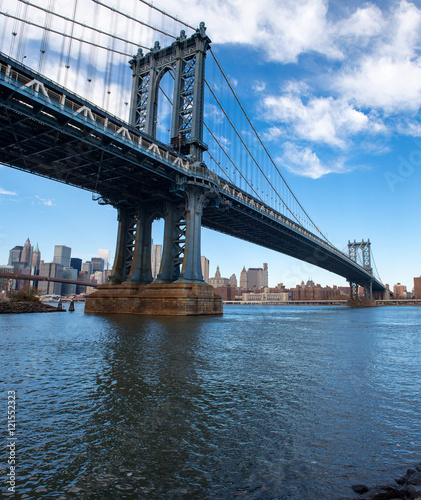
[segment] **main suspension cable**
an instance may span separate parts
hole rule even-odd
[[[256,165],[268,183],[287,209],[301,227],[302,225],[298,218],[285,202],[280,195],[269,179],[263,171],[259,164],[241,136],[230,118],[212,89],[207,81],[205,80],[206,84],[215,100],[227,119],[237,136]]]
[[[150,25],[133,17],[128,14],[121,11],[113,7],[107,5],[103,3],[98,0],[91,0],[94,2],[118,14],[123,16],[144,26],[148,28],[158,32],[166,36],[176,39],[177,37],[157,28]]]
[[[95,46],[95,47],[119,54],[128,57],[133,57],[133,55],[103,46],[99,44],[78,38],[68,34],[54,30],[51,28],[45,28],[47,27],[32,22],[27,20],[23,20],[17,17],[10,14],[4,12],[0,12],[0,15],[14,19],[23,23],[28,24],[33,26],[67,38],[71,38],[73,40],[90,45]]]
[[[194,31],[197,29],[179,19],[177,17],[173,16],[165,11],[144,0],[138,0],[142,3],[168,17],[185,26]]]
[[[214,60],[222,74],[224,78],[246,118],[257,138],[260,143],[264,149],[269,159],[279,175],[283,181],[285,185],[303,212],[316,230],[329,244],[333,246],[323,233],[319,230],[314,222],[311,218],[307,213],[300,203],[284,178],[278,168],[256,130],[244,108],[241,103],[236,93],[228,79],[220,64],[212,50],[210,47],[210,52],[213,56]]]
[[[85,24],[57,13],[51,10],[38,5],[33,4],[27,0],[17,0],[20,2],[40,10],[53,15],[64,20],[69,21],[84,28],[89,29],[98,33],[135,46],[140,47],[146,50],[150,50],[150,48],[130,41],[124,38],[119,37],[119,36],[108,33],[97,28]]]

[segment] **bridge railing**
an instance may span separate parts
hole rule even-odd
[[[361,269],[370,275],[367,270],[354,261],[346,254],[338,249],[328,242],[322,239],[316,235],[275,210],[269,206],[262,203],[245,192],[241,191],[235,186],[228,183],[220,177],[220,181],[219,184],[222,190],[231,197],[243,203],[276,221],[279,222],[293,230],[316,242],[320,245],[339,256],[341,258],[346,260],[353,265]]]
[[[85,101],[84,105],[71,98],[67,92],[59,93],[51,87],[58,87],[51,80],[51,86],[47,85],[48,79],[43,76],[41,81],[13,68],[10,64],[0,63],[0,79],[13,86],[18,90],[28,92],[33,96],[63,111],[71,112],[72,118],[90,122],[94,127],[102,132],[111,133],[115,138],[129,143],[131,147],[139,149],[160,161],[166,161],[175,169],[186,174],[190,173],[190,165],[187,158],[174,152],[163,144],[135,130],[132,126],[93,104],[80,97]]]

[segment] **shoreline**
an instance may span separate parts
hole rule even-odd
[[[0,314],[12,314],[29,313],[58,312],[62,312],[66,309],[59,310],[58,308],[48,304],[40,302],[14,302],[0,301]]]
[[[348,301],[349,300],[297,300],[293,301],[291,300],[282,302],[268,301],[234,301],[223,301],[224,306],[236,305],[245,306],[253,305],[258,306],[331,306],[346,306]],[[421,299],[404,299],[400,300],[396,299],[392,299],[388,300],[373,300],[375,306],[421,306]]]
[[[359,496],[351,498],[354,500],[390,500],[394,499],[415,500],[421,498],[421,463],[419,463],[410,468],[409,468],[405,474],[397,479],[395,479],[393,483],[384,485],[378,485],[371,487],[369,487],[363,484],[356,484],[350,487]]]

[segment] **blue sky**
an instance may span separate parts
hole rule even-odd
[[[421,102],[421,1],[387,1],[259,0],[217,0],[204,6],[199,0],[177,0],[170,2],[157,1],[153,3],[195,26],[205,20],[214,51],[273,157],[302,205],[333,244],[345,251],[348,240],[370,239],[377,268],[382,281],[391,285],[400,282],[412,289],[414,276],[421,275],[419,208],[421,177],[421,126],[419,110]],[[89,193],[2,166],[0,170],[0,263],[7,263],[9,249],[29,238],[33,244],[38,243],[44,260],[52,260],[55,243],[72,246],[72,255],[86,260],[97,255],[98,248],[109,248],[114,256],[117,226],[115,209],[97,205]],[[210,261],[211,276],[219,264],[222,276],[239,275],[243,267],[255,267],[269,263],[269,285],[282,282],[289,286],[311,278],[323,285],[345,285],[344,279],[286,256],[203,229],[202,252]],[[157,35],[127,27],[124,22],[101,11],[107,18],[98,23],[104,30],[107,24],[148,46],[160,37],[162,45],[171,41]],[[8,52],[12,47],[13,21],[2,18],[2,51]],[[134,1],[120,2],[120,9],[137,15],[153,22],[155,18]],[[130,69],[113,88],[112,95],[128,95],[130,82]],[[90,99],[102,106],[104,93],[98,80],[94,93],[85,85],[78,92],[88,92]],[[177,35],[179,28],[174,21],[158,20],[156,25]],[[36,42],[19,48],[16,39],[13,56],[22,59]],[[154,224],[154,243],[162,240],[162,222]],[[93,2],[85,0],[84,22],[88,23]],[[58,7],[71,16],[72,1]],[[53,75],[55,62],[45,62],[45,71]],[[19,2],[11,1],[7,11],[14,14]],[[43,35],[28,31],[34,41]],[[96,62],[101,65],[106,56],[97,55]],[[69,77],[68,85],[75,85],[75,78]],[[38,67],[39,62],[34,55],[33,66]]]

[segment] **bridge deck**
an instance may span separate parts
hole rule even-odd
[[[206,169],[199,172],[191,167],[186,159],[168,147],[141,133],[133,127],[20,64],[0,54],[0,149],[2,162],[12,167],[97,193],[106,202],[118,206],[134,206],[138,200],[160,203],[163,199],[182,200],[182,184],[192,183],[214,192],[221,203],[210,204],[204,208],[202,223],[206,227],[294,257],[323,268],[359,284],[373,280],[373,290],[385,291],[384,285],[344,254],[323,240]]]

